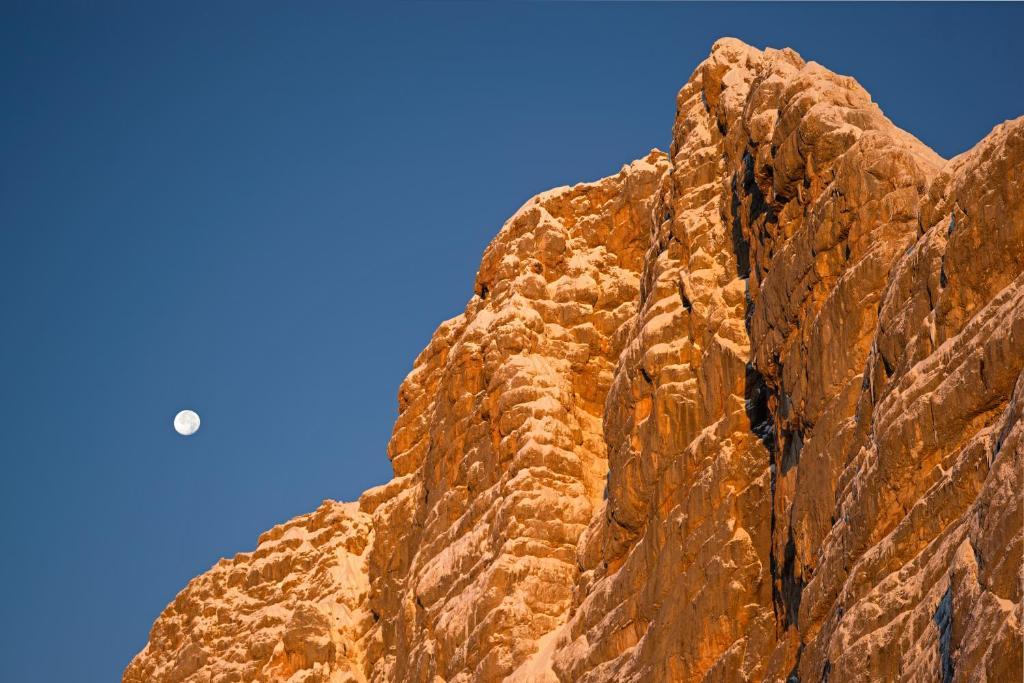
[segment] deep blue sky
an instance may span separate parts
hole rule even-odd
[[[758,46],[787,46],[863,83],[893,120],[948,157],[966,149],[1002,120],[1024,113],[1022,88],[1024,6],[830,5],[409,4],[385,7],[308,3],[3,3],[0,9],[0,269],[0,440],[3,537],[0,680],[112,682],[144,642],[153,619],[184,584],[224,555],[252,548],[261,530],[316,507],[324,497],[351,499],[390,476],[385,447],[395,413],[397,387],[438,322],[459,312],[469,296],[480,253],[508,215],[534,192],[609,174],[655,146],[667,148],[676,92],[718,36],[734,35]],[[200,433],[186,440],[172,433],[171,416],[188,406],[204,419]]]

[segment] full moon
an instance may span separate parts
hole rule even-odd
[[[180,435],[188,436],[195,433],[200,428],[200,419],[197,413],[191,410],[181,410],[174,418],[174,428]]]

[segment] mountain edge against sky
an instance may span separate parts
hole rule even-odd
[[[1002,681],[1019,680],[1022,667],[1022,583],[1024,576],[1024,117],[1001,124],[972,149],[947,162],[887,119],[860,85],[788,50],[762,50],[722,38],[679,93],[669,155],[655,151],[601,181],[546,191],[525,203],[486,249],[466,312],[441,324],[399,390],[399,415],[388,449],[395,477],[351,503],[332,502],[264,533],[255,551],[226,559],[189,583],[156,620],[147,645],[125,669],[124,683],[415,681]]]

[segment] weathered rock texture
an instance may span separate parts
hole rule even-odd
[[[366,568],[366,554],[374,536],[369,517],[354,503],[325,502],[317,511],[292,520],[263,534],[255,551],[219,561],[211,570],[190,582],[153,625],[147,647],[130,663],[122,679],[127,683],[145,683],[155,681],[196,681],[226,683],[261,681],[362,681],[363,654],[358,642],[370,617],[365,605],[369,587]]]
[[[679,94],[670,155],[655,152],[601,181],[548,191],[527,202],[504,226],[485,254],[466,312],[442,324],[399,391],[400,414],[388,449],[396,478],[362,496],[357,508],[332,503],[266,534],[255,552],[223,561],[188,586],[157,620],[148,644],[127,669],[124,681],[286,681],[300,683],[351,681],[1015,681],[1021,678],[1024,525],[1024,118],[1002,124],[972,150],[947,162],[887,120],[859,84],[785,50],[760,51],[728,38],[718,42]]]

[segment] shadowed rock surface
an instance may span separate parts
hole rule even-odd
[[[147,646],[126,669],[125,683],[416,681],[1014,681],[1021,677],[1024,509],[1024,118],[1001,124],[971,150],[947,162],[886,119],[861,86],[787,50],[760,50],[723,38],[679,93],[669,155],[655,151],[601,181],[548,191],[526,202],[487,248],[466,311],[441,325],[398,392],[400,412],[388,450],[396,477],[352,504],[331,503],[265,534],[255,552],[224,560],[188,585],[156,621]]]

